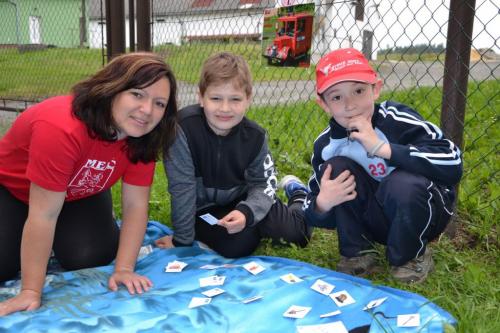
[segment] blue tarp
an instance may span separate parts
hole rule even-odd
[[[444,325],[456,325],[455,319],[441,308],[419,295],[387,287],[372,285],[370,281],[350,276],[302,262],[276,257],[254,256],[237,259],[227,259],[200,247],[166,249],[156,249],[138,261],[136,269],[138,273],[150,277],[155,287],[141,295],[130,296],[123,286],[116,292],[108,291],[107,280],[114,266],[108,266],[69,272],[48,273],[41,308],[32,312],[21,312],[0,318],[0,332],[195,332],[296,332],[298,326],[317,325],[341,321],[349,331],[362,326],[370,325],[369,332],[444,332]],[[215,287],[200,287],[199,279],[215,275],[225,276],[224,284],[220,286],[225,292],[212,298],[209,304],[194,308],[188,308],[193,297],[206,297],[201,292]],[[346,290],[356,302],[339,308],[331,298],[309,288],[319,279],[335,286],[333,292]],[[168,228],[156,222],[150,222],[143,245],[151,244],[153,240],[170,232]],[[420,326],[411,328],[396,327],[396,315],[416,313],[420,314]],[[0,284],[0,301],[17,294],[21,282],[16,280]],[[312,308],[302,319],[288,318],[282,315],[293,305]],[[165,273],[165,265],[175,260],[186,262],[187,266],[180,273]],[[265,270],[255,276],[241,266],[252,261],[263,266]],[[380,306],[367,311],[363,309],[371,300],[388,297]],[[279,277],[292,273],[304,281],[292,284],[287,283]],[[211,270],[199,268],[204,265],[225,265],[235,265]],[[332,312],[340,309],[341,314],[321,319],[320,314]],[[263,298],[249,303],[242,303],[246,298],[259,295]]]

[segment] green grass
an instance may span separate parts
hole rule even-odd
[[[49,96],[68,93],[73,85],[94,73],[102,67],[102,50],[90,49],[72,49],[56,48],[20,53],[15,49],[0,49],[0,66],[2,75],[0,75],[0,98],[30,100],[40,100]],[[262,65],[261,48],[260,43],[250,42],[245,44],[241,43],[196,43],[182,46],[168,45],[156,47],[155,52],[161,54],[172,67],[178,80],[190,83],[197,83],[203,61],[211,54],[221,51],[230,51],[242,55],[248,62],[252,71],[254,81],[264,81],[290,79],[295,80],[306,80],[314,78],[314,70],[309,68],[294,68],[290,67],[271,70]]]
[[[20,54],[16,49],[0,49],[0,67],[2,73],[0,77],[0,98],[28,100],[39,100],[49,96],[68,93],[74,84],[96,72],[102,65],[101,50],[73,49],[48,49],[40,51],[33,51]]]

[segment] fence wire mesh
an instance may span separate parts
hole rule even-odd
[[[375,0],[342,1],[326,0],[305,1],[279,0],[152,0],[150,22],[152,51],[161,54],[173,68],[180,83],[179,104],[185,106],[197,102],[197,81],[202,63],[210,54],[225,50],[240,54],[246,58],[252,70],[254,85],[253,103],[249,115],[269,131],[272,150],[281,175],[291,172],[307,177],[310,170],[309,162],[314,139],[327,124],[327,116],[315,105],[314,65],[323,54],[340,47],[356,47],[368,57],[384,82],[384,93],[381,99],[393,99],[412,106],[427,119],[439,125],[442,111],[448,102],[443,93],[447,49],[456,47],[453,40],[446,46],[449,24],[450,1],[398,0],[385,1]],[[31,104],[50,96],[67,93],[73,84],[97,71],[106,61],[106,13],[104,0],[0,0],[0,73],[0,112],[4,123],[10,121],[5,110],[21,111]],[[469,70],[467,91],[462,90],[460,82],[450,82],[465,99],[465,120],[459,115],[451,115],[463,128],[464,177],[460,187],[461,193],[460,210],[466,220],[489,220],[493,223],[474,225],[481,234],[487,234],[497,223],[499,188],[499,128],[498,124],[500,57],[499,32],[500,20],[498,0],[476,0],[471,39],[470,64],[463,63]],[[268,49],[288,26],[283,17],[296,24],[289,36],[288,60],[269,57]],[[126,46],[130,47],[129,4],[134,1],[124,1]],[[313,17],[309,33],[300,20],[300,15]],[[300,51],[300,40],[310,42],[310,46]],[[459,22],[459,31],[469,22]],[[464,6],[474,1],[461,1]]]

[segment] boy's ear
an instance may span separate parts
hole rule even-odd
[[[198,91],[198,101],[201,107],[203,107],[203,97],[200,91]]]
[[[320,95],[317,95],[316,100],[317,104],[324,110],[326,110],[326,105],[323,99]]]
[[[373,90],[374,98],[375,100],[379,98],[383,85],[383,83],[382,79],[378,79],[376,83],[373,86]]]

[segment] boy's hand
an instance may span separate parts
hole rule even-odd
[[[357,116],[350,119],[347,125],[349,129],[354,128],[358,130],[350,132],[350,138],[357,141],[361,143],[366,151],[369,152],[380,140],[372,126],[371,120],[364,117]]]
[[[316,210],[321,213],[327,212],[335,206],[354,199],[357,194],[355,190],[356,185],[354,175],[351,174],[349,170],[345,170],[334,179],[330,179],[332,168],[330,164],[328,164],[321,178],[320,191],[316,199]]]
[[[165,236],[160,238],[155,241],[155,245],[160,248],[173,248],[174,246],[174,245],[172,241],[172,236]]]
[[[233,210],[221,219],[220,219],[218,224],[226,228],[228,233],[231,234],[237,233],[244,229],[244,228],[246,224],[246,218],[244,214],[238,210]]]

